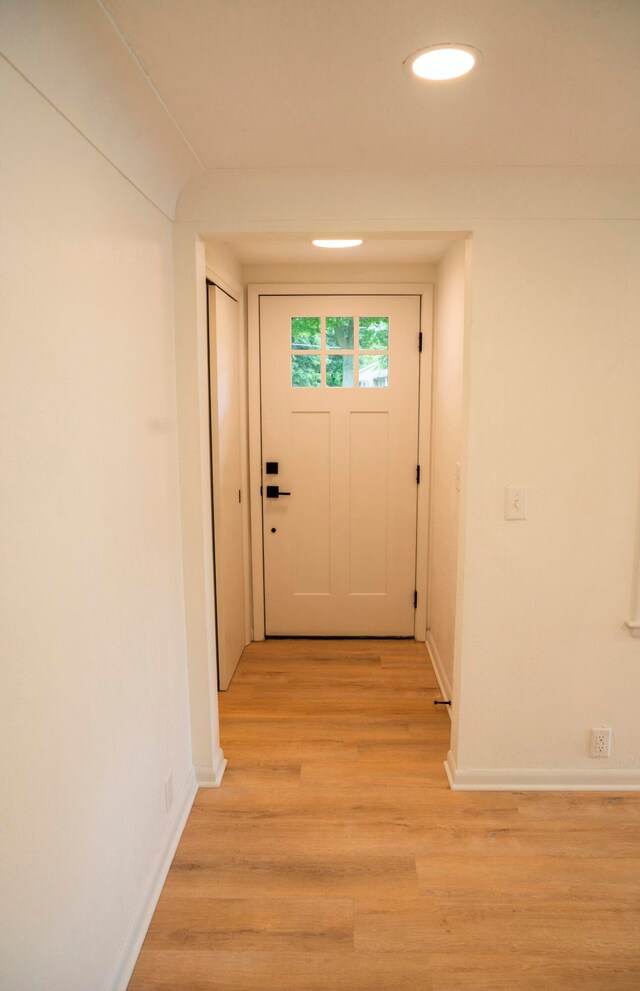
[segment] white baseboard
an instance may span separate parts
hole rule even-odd
[[[443,665],[431,632],[429,630],[426,637],[426,645],[429,656],[434,669],[440,690],[445,700],[451,700],[452,696],[452,691],[451,686]],[[446,707],[451,719],[451,706]]]
[[[518,791],[581,791],[598,792],[621,791],[640,791],[640,769],[605,768],[601,770],[583,769],[507,769],[503,768],[491,769],[457,769],[455,757],[450,750],[444,765],[451,790]]]
[[[227,764],[227,761],[221,748],[219,748],[212,766],[195,765],[194,769],[198,787],[219,787],[221,783]]]
[[[159,853],[148,876],[131,919],[123,944],[105,986],[105,991],[126,991],[132,973],[158,901],[163,886],[197,792],[195,773],[191,770],[181,794],[168,821]]]

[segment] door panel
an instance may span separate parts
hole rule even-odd
[[[308,635],[411,636],[414,628],[413,595],[415,580],[419,359],[418,346],[420,296],[335,296],[261,296],[260,305],[262,436],[264,461],[278,461],[278,475],[263,475],[263,501],[266,635]],[[284,495],[269,499],[266,485],[277,485]]]
[[[292,476],[296,481],[296,496],[288,509],[291,519],[293,562],[293,594],[330,594],[330,517],[329,510],[330,488],[330,412],[293,412],[291,418],[291,463]],[[309,450],[313,450],[313,458],[309,459]]]
[[[242,512],[240,498],[242,486],[240,428],[240,407],[239,318],[237,302],[217,287],[209,286],[209,303],[212,461],[213,466],[215,562],[219,686],[223,691],[228,687],[245,644]]]
[[[389,491],[388,464],[389,414],[385,412],[351,412],[350,417],[350,488],[349,495],[350,519],[349,590],[351,594],[367,594],[386,595],[388,560],[387,556],[388,502]]]

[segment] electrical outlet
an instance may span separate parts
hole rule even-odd
[[[173,787],[172,772],[169,770],[164,782],[165,800],[165,804],[167,815],[170,811],[173,803]]]
[[[590,749],[589,753],[591,757],[600,758],[605,758],[610,757],[611,752],[612,732],[611,728],[592,728],[590,736]]]

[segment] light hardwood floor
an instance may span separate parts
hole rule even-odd
[[[222,745],[230,761],[220,789],[199,791],[129,987],[131,991],[640,991],[640,795],[557,793],[451,793],[441,766],[448,747],[449,721],[444,708],[431,705],[440,694],[423,645],[396,641],[271,641],[247,647],[229,691],[220,697]]]

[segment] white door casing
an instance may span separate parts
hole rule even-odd
[[[242,484],[240,392],[240,335],[238,302],[217,286],[208,285],[212,460],[218,667],[219,687],[226,691],[245,645],[243,530],[241,498]]]
[[[414,590],[416,586],[416,527],[418,492],[416,470],[418,462],[420,293],[411,294],[261,295],[259,306],[262,422],[262,472],[266,635],[315,636],[410,636],[414,634]],[[268,499],[266,487],[275,485],[292,495]],[[374,344],[367,328],[388,326],[388,338],[378,335]],[[278,462],[278,475],[264,474],[267,461]],[[346,336],[335,331],[346,326]]]

